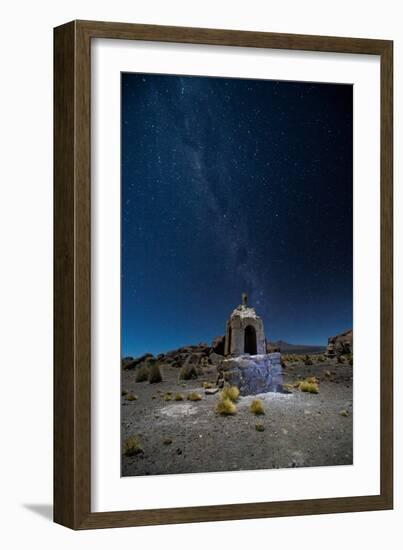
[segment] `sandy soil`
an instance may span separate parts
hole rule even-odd
[[[135,383],[135,371],[130,370],[122,372],[122,390],[137,395],[137,400],[129,401],[122,397],[122,443],[130,436],[138,436],[144,452],[132,457],[122,456],[122,476],[223,471],[353,464],[353,410],[352,367],[346,364],[337,364],[335,360],[306,366],[301,362],[287,367],[284,371],[284,383],[292,383],[309,376],[316,376],[319,380],[319,394],[311,394],[294,390],[290,393],[270,393],[239,398],[236,416],[222,417],[214,411],[218,395],[206,395],[202,385],[203,381],[215,382],[215,370],[211,369],[197,380],[183,382],[178,380],[179,368],[167,367],[162,369],[164,381],[157,384]],[[249,405],[254,397],[259,397],[264,403],[265,415],[257,417],[250,412]],[[165,392],[180,393],[185,397],[184,401],[164,401]],[[195,389],[202,395],[202,401],[192,402],[186,399],[187,394]],[[255,426],[258,422],[264,425],[264,431],[257,431]],[[340,411],[347,411],[348,416],[341,415]]]

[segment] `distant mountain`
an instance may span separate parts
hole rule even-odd
[[[326,350],[326,346],[309,345],[299,344],[291,344],[281,340],[275,341],[269,341],[268,344],[269,347],[279,349],[279,351],[283,353],[296,354],[303,354],[322,353]]]

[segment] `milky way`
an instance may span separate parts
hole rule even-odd
[[[352,326],[352,86],[344,85],[160,75],[122,74],[122,353],[160,352],[186,344],[207,341],[224,332],[225,319],[239,301],[244,290],[263,319],[268,337],[298,343],[324,344],[329,336]]]

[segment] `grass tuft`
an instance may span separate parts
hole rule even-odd
[[[266,429],[265,428],[263,424],[259,422],[260,423],[256,423],[255,426],[256,431],[261,432],[262,432]]]
[[[199,401],[203,398],[202,397],[198,392],[193,391],[187,395],[187,399],[190,401]]]
[[[318,394],[319,392],[319,387],[317,383],[309,382],[306,380],[300,383],[299,387],[302,392],[308,392],[314,394]]]
[[[176,393],[175,397],[174,398],[175,401],[183,401],[184,399],[183,395],[179,393]]]
[[[149,383],[153,384],[154,383],[159,383],[163,381],[162,377],[161,370],[158,364],[159,363],[156,363],[152,364],[149,370]]]
[[[220,414],[225,416],[232,415],[236,414],[237,411],[236,406],[233,402],[233,401],[228,398],[223,398],[221,397],[216,404],[216,412]]]
[[[144,364],[145,365],[140,366],[136,371],[135,382],[139,383],[147,381],[149,376],[149,370],[148,366]]]
[[[129,457],[144,453],[143,447],[142,446],[137,436],[131,436],[125,441],[124,448],[124,454]]]
[[[129,393],[131,394],[126,394],[125,399],[128,401],[133,401],[138,399],[138,396],[134,394]]]
[[[349,416],[349,412],[346,410],[341,410],[339,413],[340,415],[344,417],[348,417]]]
[[[228,386],[224,387],[221,393],[221,398],[224,399],[228,399],[232,401],[232,402],[236,402],[238,400],[240,392],[237,386]]]
[[[181,380],[187,380],[196,379],[198,378],[198,374],[196,365],[194,363],[190,363],[186,362],[181,368],[180,370],[179,377]]]
[[[253,414],[258,415],[264,415],[265,413],[263,403],[260,399],[253,399],[252,403],[251,401],[250,409]]]

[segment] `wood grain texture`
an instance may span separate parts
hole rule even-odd
[[[75,495],[74,485],[76,464],[75,455],[75,392],[77,388],[75,382],[74,337],[74,174],[75,141],[74,136],[74,25],[70,24],[55,32],[54,41],[54,519],[59,523],[70,526],[74,525]]]
[[[82,529],[255,518],[389,509],[393,507],[393,252],[392,244],[393,164],[393,42],[381,40],[297,35],[239,31],[84,21],[74,21],[56,28],[54,32],[54,261],[54,518],[56,522],[74,529]],[[90,92],[91,38],[105,38],[235,46],[378,55],[381,59],[381,350],[381,486],[379,495],[293,501],[95,513],[91,513],[91,405],[91,290],[90,286],[91,258]]]
[[[381,198],[381,294],[381,438],[381,492],[393,508],[393,43],[389,41],[381,57]]]

